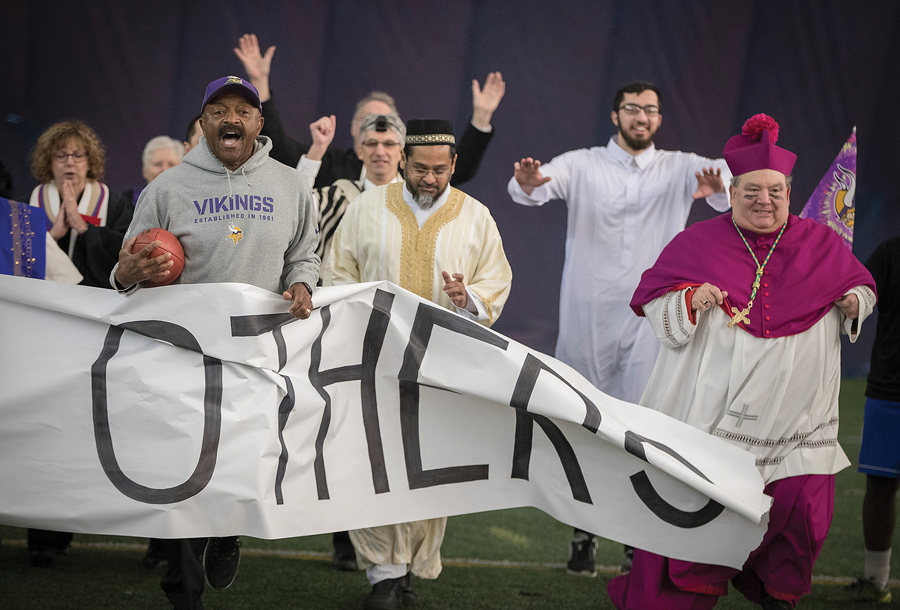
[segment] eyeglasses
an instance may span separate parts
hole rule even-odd
[[[383,146],[386,150],[393,150],[401,145],[396,141],[389,141],[367,140],[362,143],[363,146],[368,149],[373,150],[377,148],[379,144]]]
[[[416,177],[423,178],[429,174],[433,174],[436,179],[440,179],[449,174],[450,172],[450,168],[440,168],[434,169],[432,168],[410,167],[410,174]]]
[[[88,153],[84,151],[78,151],[70,153],[61,150],[55,152],[52,156],[55,162],[63,164],[67,163],[68,157],[72,156],[76,163],[84,162],[88,155]]]
[[[625,113],[631,115],[637,115],[642,109],[648,117],[657,116],[660,112],[660,108],[654,105],[640,106],[636,104],[628,103],[619,107],[619,110],[624,110]]]

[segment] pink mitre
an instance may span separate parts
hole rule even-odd
[[[742,129],[742,134],[734,136],[728,140],[723,151],[723,156],[733,175],[738,176],[754,171],[764,169],[771,169],[788,176],[794,166],[797,156],[793,153],[776,145],[779,129],[777,122],[771,117],[764,114],[757,114],[746,121]]]

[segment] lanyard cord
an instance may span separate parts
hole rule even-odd
[[[736,307],[732,307],[732,311],[734,315],[728,325],[730,328],[742,321],[749,324],[750,320],[747,316],[753,305],[764,269],[778,244],[780,239],[786,228],[787,222],[784,223],[769,252],[761,266],[751,247],[732,217],[732,221],[739,235],[756,263],[757,267],[750,297],[747,307],[740,312]]]

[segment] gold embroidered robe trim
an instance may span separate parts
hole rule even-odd
[[[388,208],[400,221],[402,232],[402,242],[400,272],[400,286],[426,299],[431,300],[433,291],[433,272],[437,239],[441,229],[460,215],[465,195],[452,187],[448,200],[443,206],[428,218],[420,230],[414,214],[404,200],[402,190],[406,183],[394,183],[388,186],[387,199]]]

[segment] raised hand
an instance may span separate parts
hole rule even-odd
[[[457,273],[450,275],[447,271],[442,271],[442,276],[445,283],[443,290],[448,296],[455,306],[461,309],[466,309],[469,299],[464,283],[464,275]]]
[[[519,162],[514,162],[514,176],[524,192],[529,196],[535,188],[549,182],[552,178],[543,176],[540,171],[541,161],[530,158],[524,158]]]
[[[312,145],[305,155],[308,159],[317,161],[321,160],[325,152],[332,141],[336,130],[336,119],[335,115],[331,115],[322,117],[309,125],[312,141]]]
[[[271,64],[276,47],[272,46],[267,49],[265,55],[261,54],[258,40],[255,34],[244,34],[239,40],[239,47],[233,50],[242,63],[245,71],[251,82],[256,88],[259,93],[261,101],[267,101],[270,97],[269,75],[271,70]]]
[[[698,183],[698,188],[693,194],[694,199],[704,198],[716,193],[725,193],[725,188],[724,183],[721,177],[721,169],[703,168],[701,172],[694,173]]]
[[[485,131],[490,128],[491,119],[494,112],[505,94],[505,83],[500,72],[491,72],[487,76],[483,90],[477,80],[473,78],[472,85],[473,106],[472,123],[476,126]]]

